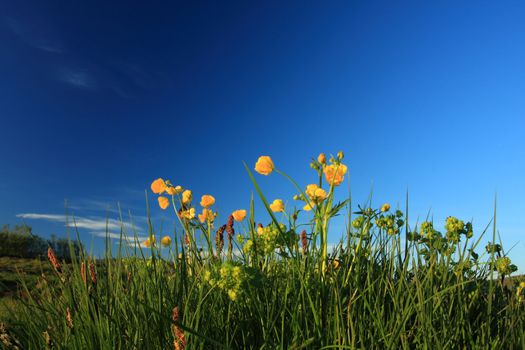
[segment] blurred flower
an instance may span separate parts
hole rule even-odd
[[[339,161],[343,159],[344,158],[344,154],[343,151],[339,151],[337,154],[337,157]]]
[[[259,173],[263,175],[269,175],[274,169],[274,164],[272,160],[269,156],[260,156],[257,161],[255,166],[255,170]]]
[[[343,182],[344,178],[344,176],[347,172],[347,166],[343,164],[339,164],[335,163],[333,164],[327,165],[324,169],[324,174],[327,181],[330,185],[338,186],[339,185]]]
[[[189,220],[195,218],[195,208],[190,208],[190,209],[182,211],[181,212],[180,214],[182,218]]]
[[[161,178],[157,178],[159,179],[154,180],[151,185],[151,190],[156,194],[161,194],[165,191],[167,186],[166,187],[165,181]]]
[[[207,208],[203,208],[202,212],[203,213],[198,215],[200,221],[203,223],[206,221],[213,222],[215,218],[215,215],[212,210],[211,210]]]
[[[386,212],[390,210],[390,204],[388,203],[386,203],[382,205],[381,210],[382,212]]]
[[[284,212],[284,202],[280,199],[275,199],[270,205],[270,209],[274,212]]]
[[[182,194],[182,202],[183,204],[187,204],[191,202],[192,200],[192,192],[189,190],[185,190]]]
[[[232,215],[235,220],[235,221],[239,222],[243,221],[246,216],[246,210],[242,209],[241,209],[233,212]]]
[[[303,210],[308,211],[310,211],[314,209],[315,205],[316,204],[312,201],[310,201],[310,202],[306,204],[303,208]]]
[[[181,186],[171,186],[167,188],[166,191],[169,195],[175,195],[181,193],[183,190]]]
[[[168,198],[161,196],[159,197],[158,198],[158,202],[161,209],[165,209],[169,206],[170,202],[169,202]]]
[[[325,164],[326,162],[326,155],[324,153],[320,153],[317,158],[318,162],[322,164]]]
[[[207,208],[211,206],[215,203],[215,199],[213,196],[209,195],[203,195],[201,198],[201,200],[200,205],[205,208]]]
[[[168,247],[171,243],[172,240],[171,239],[169,236],[164,236],[161,240],[161,244],[166,247]]]

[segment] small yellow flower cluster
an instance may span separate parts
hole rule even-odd
[[[431,241],[432,240],[437,237],[441,237],[440,233],[433,228],[433,223],[428,221],[426,221],[421,223],[420,230],[420,235]]]
[[[385,215],[382,214],[375,219],[376,226],[386,231],[386,233],[390,235],[394,235],[399,233],[401,228],[404,224],[404,220],[401,218],[403,214],[401,211],[397,210],[395,214]],[[381,212],[387,212],[390,208],[390,204],[384,204],[381,208]]]
[[[274,223],[264,227],[260,224],[257,229],[257,235],[246,241],[243,247],[244,254],[248,254],[252,252],[257,254],[266,255],[272,254],[276,249],[285,247],[294,243],[298,236],[291,232],[287,232],[287,228],[284,224],[280,223],[278,228]],[[256,252],[254,252],[254,247],[258,248]],[[280,233],[285,233],[284,238]]]
[[[511,261],[509,257],[501,257],[496,260],[496,270],[502,275],[506,275],[510,274],[511,270],[510,268],[511,266]]]
[[[250,278],[250,277],[245,267],[237,263],[229,261],[223,263],[218,267],[214,267],[210,270],[204,270],[203,277],[204,281],[213,287],[217,287],[225,292],[232,301],[235,301],[244,296],[246,285]]]

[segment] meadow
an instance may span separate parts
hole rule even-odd
[[[475,234],[472,224],[450,215],[443,224],[426,220],[410,226],[407,208],[393,208],[387,202],[376,208],[352,203],[350,198],[336,202],[336,195],[349,173],[342,152],[332,156],[320,155],[311,161],[312,183],[300,185],[277,167],[269,156],[261,156],[253,166],[244,165],[257,194],[245,208],[219,215],[214,209],[215,197],[205,194],[197,204],[189,190],[160,178],[152,182],[151,191],[157,198],[149,210],[172,210],[176,223],[171,234],[162,237],[150,220],[148,239],[139,243],[136,232],[127,232],[122,225],[120,244],[115,252],[109,245],[104,259],[97,259],[71,247],[71,263],[63,264],[49,248],[47,269],[32,284],[20,279],[23,295],[3,306],[0,329],[0,347],[8,349],[365,349],[525,349],[525,278],[512,276],[517,270],[506,254],[501,242],[497,242],[495,221]],[[266,176],[282,176],[297,192],[293,199],[267,199],[259,186]],[[330,221],[344,215],[348,224],[337,246],[329,244]],[[263,224],[256,219],[254,209],[256,200],[260,200],[270,219]],[[484,236],[490,237],[488,245],[479,246]]]

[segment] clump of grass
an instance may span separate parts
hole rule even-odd
[[[352,213],[350,199],[336,202],[334,194],[348,172],[341,152],[334,157],[320,156],[310,164],[316,173],[315,181],[304,189],[275,167],[270,157],[260,157],[254,169],[263,176],[279,172],[297,188],[296,200],[304,203],[287,208],[280,198],[270,202],[265,198],[252,171],[246,169],[271,220],[264,225],[256,221],[253,198],[248,209],[236,210],[224,224],[213,210],[215,199],[208,194],[201,199],[202,214],[193,206],[191,192],[162,179],[155,180],[151,186],[162,209],[173,208],[178,225],[171,237],[159,239],[150,221],[148,241],[131,251],[126,243],[127,235],[122,225],[122,239],[116,256],[109,250],[104,259],[96,261],[82,252],[72,256],[72,264],[60,266],[52,259],[54,279],[45,278],[36,290],[26,289],[27,298],[10,310],[12,319],[6,332],[22,342],[23,348],[130,349],[221,349],[283,348],[336,349],[490,348],[513,349],[525,347],[525,286],[508,284],[508,278],[516,269],[494,238],[482,253],[476,252],[484,231],[475,240],[472,224],[453,217],[448,217],[442,233],[435,222],[425,221],[411,228],[406,214],[385,204],[378,208],[360,207]],[[345,208],[349,224],[340,243],[330,251],[328,245],[329,224],[334,217],[344,213]],[[224,232],[228,241],[224,250]]]

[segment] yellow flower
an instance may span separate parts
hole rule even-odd
[[[326,157],[324,153],[320,153],[317,158],[318,162],[322,164],[325,164],[326,162]]]
[[[284,202],[280,199],[275,199],[270,205],[270,209],[274,212],[284,212]]]
[[[156,239],[154,235],[150,235],[152,236],[148,238],[143,242],[143,245],[149,248],[150,247],[156,242]]]
[[[228,289],[228,293],[227,291],[229,297],[232,301],[236,301],[237,297],[237,294],[235,290],[231,289],[229,291]]]
[[[182,188],[181,186],[171,186],[167,188],[166,191],[169,195],[175,195],[181,193],[183,189]]]
[[[191,202],[192,200],[192,192],[189,190],[185,190],[182,194],[182,202],[183,204],[187,204]]]
[[[327,182],[331,185],[337,186],[341,184],[347,171],[347,166],[343,164],[330,164],[324,168],[324,172]]]
[[[157,194],[161,194],[165,191],[167,186],[166,187],[165,181],[161,178],[157,178],[159,179],[154,180],[151,185],[151,190],[152,188],[153,193]]]
[[[344,158],[344,154],[343,151],[339,151],[337,154],[337,156],[338,160],[342,160]]]
[[[315,205],[315,204],[312,200],[311,202],[306,204],[303,208],[303,210],[308,211],[313,210],[313,209]]]
[[[274,169],[274,164],[272,160],[269,156],[262,156],[260,157],[259,157],[257,163],[256,161],[255,169],[257,172],[263,175],[269,175]]]
[[[334,259],[332,262],[332,267],[333,265],[334,269],[338,269],[341,265],[341,261],[338,259]]]
[[[309,186],[308,184],[305,193],[306,193],[312,202],[318,203],[322,202],[327,196],[326,191],[319,187],[315,184],[310,184]]]
[[[195,218],[195,208],[190,208],[190,209],[182,211],[180,215],[182,216],[180,217],[190,220],[194,218]]]
[[[168,247],[171,243],[171,238],[168,236],[164,236],[161,240],[161,244],[166,247]]]
[[[169,202],[168,198],[161,196],[159,197],[158,198],[158,202],[161,209],[165,209],[169,206],[170,202]]]
[[[201,200],[200,205],[205,208],[212,206],[215,202],[215,198],[213,196],[209,195],[203,195],[201,198]]]
[[[386,212],[390,210],[390,204],[388,203],[386,203],[382,205],[381,210],[382,212]]]
[[[239,222],[243,221],[246,216],[246,210],[242,209],[241,209],[233,212],[232,215],[235,221]]]
[[[203,223],[206,221],[213,222],[215,217],[215,215],[212,210],[211,210],[207,208],[203,208],[202,214],[199,214],[198,216],[200,221]]]

